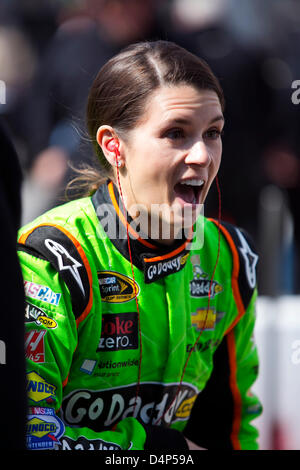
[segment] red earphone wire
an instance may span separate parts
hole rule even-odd
[[[160,419],[152,424],[154,425],[159,423],[173,405],[180,391],[187,366],[192,353],[195,349],[205,328],[209,313],[211,294],[211,290],[216,270],[220,256],[220,237],[221,233],[220,229],[221,215],[221,194],[218,176],[216,176],[216,183],[218,194],[218,247],[216,260],[211,279],[208,296],[208,302],[205,320],[202,328],[193,346],[190,351],[185,363],[177,391],[173,400]],[[124,210],[124,214],[126,222],[127,241],[132,273],[134,284],[134,291],[138,317],[138,322],[140,346],[140,357],[138,371],[138,380],[137,384],[135,402],[133,415],[134,415],[140,388],[141,371],[142,353],[142,340],[139,307],[137,297],[137,293],[134,273],[131,250],[128,227],[128,221],[126,215],[126,210],[124,202],[122,190],[120,182],[118,165],[116,165],[117,171],[117,177],[118,185],[122,203]],[[116,147],[117,153],[119,149]]]
[[[131,267],[132,274],[134,286],[134,292],[138,317],[139,340],[140,344],[140,354],[138,370],[138,380],[136,390],[135,402],[133,415],[134,415],[140,388],[141,371],[142,353],[142,338],[141,331],[140,314],[138,302],[137,297],[137,292],[134,271],[133,266],[131,249],[129,235],[128,225],[128,221],[126,215],[126,209],[124,201],[123,196],[119,175],[119,170],[118,165],[116,165],[117,171],[117,178],[119,190],[124,211],[124,215],[126,222],[127,241]],[[118,149],[116,146],[117,151],[118,153]]]
[[[220,229],[221,215],[221,194],[218,176],[216,176],[216,183],[218,194],[218,247],[216,260],[211,279],[210,284],[208,296],[208,302],[205,320],[202,328],[193,346],[190,351],[185,363],[179,384],[174,398],[169,406],[165,411],[161,418],[154,423],[154,425],[159,423],[164,417],[171,407],[173,406],[180,391],[188,363],[192,353],[195,349],[198,342],[205,328],[208,317],[210,305],[211,294],[211,290],[216,269],[219,261],[220,255],[220,237],[221,233]]]

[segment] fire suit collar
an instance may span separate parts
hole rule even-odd
[[[92,202],[99,221],[106,234],[117,249],[124,257],[130,261],[129,244],[131,253],[132,261],[135,266],[144,272],[144,277],[145,283],[151,283],[156,281],[161,278],[177,272],[184,268],[189,255],[188,247],[194,233],[191,230],[191,238],[185,238],[184,235],[181,239],[175,240],[173,244],[169,246],[164,245],[145,237],[139,230],[134,221],[126,211],[125,211],[117,189],[113,182],[108,180],[106,183],[102,184],[92,197]]]

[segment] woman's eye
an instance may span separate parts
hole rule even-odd
[[[210,129],[205,133],[205,137],[208,137],[210,139],[217,139],[223,135],[223,131],[221,131],[218,129]]]
[[[185,136],[184,130],[179,128],[175,128],[177,129],[171,129],[166,132],[164,136],[172,140],[176,140],[181,139]]]

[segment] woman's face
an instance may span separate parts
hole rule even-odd
[[[121,141],[120,152],[124,162],[124,166],[121,170],[119,176],[127,210],[132,215],[131,207],[137,205],[145,207],[149,214],[156,214],[159,207],[164,209],[162,217],[169,217],[170,225],[174,224],[179,227],[183,222],[184,212],[192,214],[192,224],[199,213],[199,205],[204,203],[206,196],[219,168],[222,149],[221,132],[224,124],[224,120],[220,103],[217,94],[210,90],[198,90],[192,86],[186,85],[159,88],[148,99],[144,114],[134,129],[129,132],[125,141]]]

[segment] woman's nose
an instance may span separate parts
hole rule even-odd
[[[209,165],[211,161],[211,157],[205,144],[203,141],[199,141],[192,146],[185,159],[185,163],[190,165],[193,164],[200,165],[204,167],[208,166]]]

